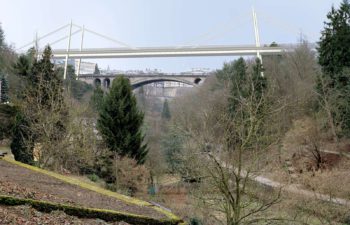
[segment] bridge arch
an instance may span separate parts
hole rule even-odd
[[[202,79],[198,77],[194,79],[194,83],[197,84],[199,84],[202,80]]]
[[[110,84],[111,82],[109,78],[105,78],[103,81],[103,87],[107,89],[111,88],[110,87]]]
[[[101,80],[98,78],[94,79],[94,83],[93,81],[95,87],[101,87]]]
[[[149,79],[139,80],[132,82],[131,83],[133,89],[135,89],[148,84],[159,82],[163,82],[167,81],[183,83],[189,85],[193,86],[197,86],[197,83],[188,81],[186,80],[171,78],[155,78],[153,79]]]

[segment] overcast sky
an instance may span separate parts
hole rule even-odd
[[[251,12],[253,4],[257,12],[261,43],[268,44],[274,41],[278,43],[296,43],[302,31],[310,43],[318,41],[325,17],[332,5],[338,7],[341,0],[241,0],[104,0],[0,0],[0,20],[8,43],[18,47],[22,46],[33,40],[36,32],[41,36],[66,24],[72,20],[76,24],[83,25],[87,28],[114,38],[134,47],[167,46],[196,45],[227,45],[254,44],[254,36]],[[166,72],[179,72],[201,67],[213,69],[220,68],[224,62],[234,59],[234,57],[187,57],[181,58],[118,59],[90,60],[99,63],[99,67],[125,70],[134,69],[158,68]],[[83,46],[92,48],[105,47],[121,47],[114,43],[103,39],[92,34],[86,34]],[[68,34],[68,28],[57,34],[41,41],[39,45],[43,46]],[[79,48],[80,37],[78,33],[73,39],[72,48]],[[55,48],[66,48],[67,41],[51,46]]]

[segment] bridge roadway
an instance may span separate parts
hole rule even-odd
[[[172,76],[175,77],[183,77],[198,78],[196,77],[205,78],[215,73],[212,70],[211,72],[207,72],[193,73],[189,72],[177,73],[133,73],[113,74],[83,74],[79,75],[79,78],[114,78],[118,76],[123,76],[129,78],[142,78],[142,77],[146,78],[150,77],[151,78],[163,77],[167,77],[171,78]]]
[[[135,58],[160,57],[175,57],[198,56],[232,56],[255,55],[258,53],[262,55],[271,55],[282,54],[288,49],[281,47],[273,47],[237,46],[216,46],[211,46],[183,47],[154,47],[132,48],[113,48],[85,49],[81,50],[77,49],[70,49],[69,51],[62,49],[53,50],[53,58],[59,59],[68,57],[67,55],[71,58]]]
[[[127,74],[123,74],[123,76],[129,79],[131,84],[133,88],[137,88],[144,85],[151,83],[167,81],[171,81],[178,82],[190,85],[195,86],[201,83],[209,76],[213,74],[213,71],[208,73],[156,73],[158,74],[150,73]],[[121,76],[121,74],[102,74],[100,75],[90,74],[79,75],[78,79],[87,83],[94,85],[101,85],[105,88],[109,88],[112,82],[116,77]]]

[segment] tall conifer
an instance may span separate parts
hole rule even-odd
[[[135,96],[133,95],[131,86],[128,79],[121,76],[113,80],[112,86],[109,93],[107,93],[104,99],[99,115],[97,126],[108,148],[113,152],[121,156],[128,156],[135,159],[140,164],[144,163],[148,151],[147,149],[147,145],[143,143],[144,137],[141,127],[143,123],[144,114],[138,110]]]

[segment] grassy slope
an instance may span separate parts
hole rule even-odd
[[[146,207],[150,207],[159,212],[165,215],[168,219],[165,221],[161,221],[162,223],[167,224],[178,224],[182,222],[178,217],[168,211],[161,208],[145,201],[123,195],[101,188],[81,181],[76,179],[59,174],[21,163],[11,159],[9,157],[5,157],[3,160],[31,170],[37,172],[47,175],[71,184],[76,185],[82,188],[97,192],[104,195],[132,204],[139,206]],[[137,218],[141,217],[145,220],[153,220],[145,216],[137,215],[114,211],[108,212],[112,210],[103,210],[104,213],[117,213],[120,217],[121,213],[129,218]],[[27,200],[21,199],[17,199],[16,202],[24,202]],[[8,202],[3,195],[3,202]],[[62,207],[54,204],[56,208],[57,207]],[[39,203],[42,204],[47,204],[45,203]]]

